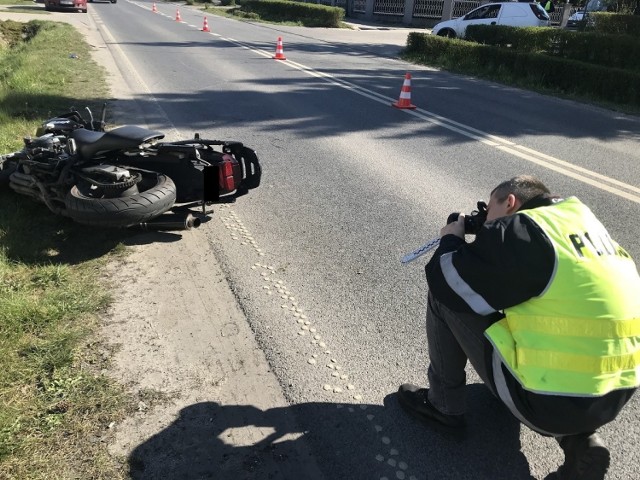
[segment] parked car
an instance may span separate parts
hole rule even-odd
[[[586,5],[584,9],[576,11],[573,15],[570,16],[567,22],[567,28],[576,28],[578,25],[578,23],[585,19],[585,15],[591,12],[607,11],[608,7],[606,3],[602,0],[590,0]]]
[[[452,38],[464,38],[466,29],[470,25],[503,25],[520,27],[535,26],[550,26],[550,17],[541,5],[536,2],[529,3],[511,2],[505,2],[503,3],[491,3],[483,5],[471,11],[464,16],[454,19],[441,22],[435,25],[432,30],[432,34]]]
[[[44,0],[44,6],[47,11],[58,9],[66,9],[79,10],[84,13],[87,13],[87,0]]]

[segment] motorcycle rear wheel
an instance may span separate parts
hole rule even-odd
[[[168,210],[174,205],[176,198],[176,187],[173,181],[165,175],[159,173],[146,171],[139,171],[143,177],[142,181],[136,185],[140,191],[131,195],[107,198],[94,195],[86,186],[75,185],[68,193],[65,199],[66,215],[78,223],[101,227],[120,228],[133,226],[147,221],[160,215]]]

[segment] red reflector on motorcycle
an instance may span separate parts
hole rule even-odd
[[[224,154],[220,166],[219,164],[220,185],[221,193],[229,193],[237,189],[241,180],[242,176],[241,168],[237,160],[231,154]]]

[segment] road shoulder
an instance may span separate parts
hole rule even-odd
[[[111,264],[108,274],[115,300],[104,320],[103,335],[117,348],[112,375],[141,398],[149,397],[149,392],[155,392],[165,399],[152,408],[142,399],[136,414],[113,428],[115,439],[109,448],[113,455],[129,458],[133,478],[144,472],[144,478],[215,478],[269,478],[322,478],[296,426],[293,416],[278,416],[278,425],[269,423],[269,410],[288,406],[277,382],[217,262],[208,247],[204,231],[192,230],[181,233],[145,233],[132,238],[131,253],[124,260]]]

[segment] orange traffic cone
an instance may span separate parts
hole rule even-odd
[[[179,22],[183,22],[182,21],[179,10],[180,9],[176,9],[176,16],[175,21]]]
[[[210,29],[208,23],[207,18],[205,15],[202,31],[205,32],[210,32]]]
[[[153,2],[152,11],[154,13],[158,13],[157,7],[155,2],[154,4]]]
[[[406,74],[398,101],[392,104],[395,107],[401,109],[413,109],[417,108],[415,105],[411,104],[411,75],[408,71]]]
[[[280,60],[286,60],[286,57],[284,56],[282,38],[278,36],[277,42],[276,53],[274,57],[273,55],[273,59]]]

